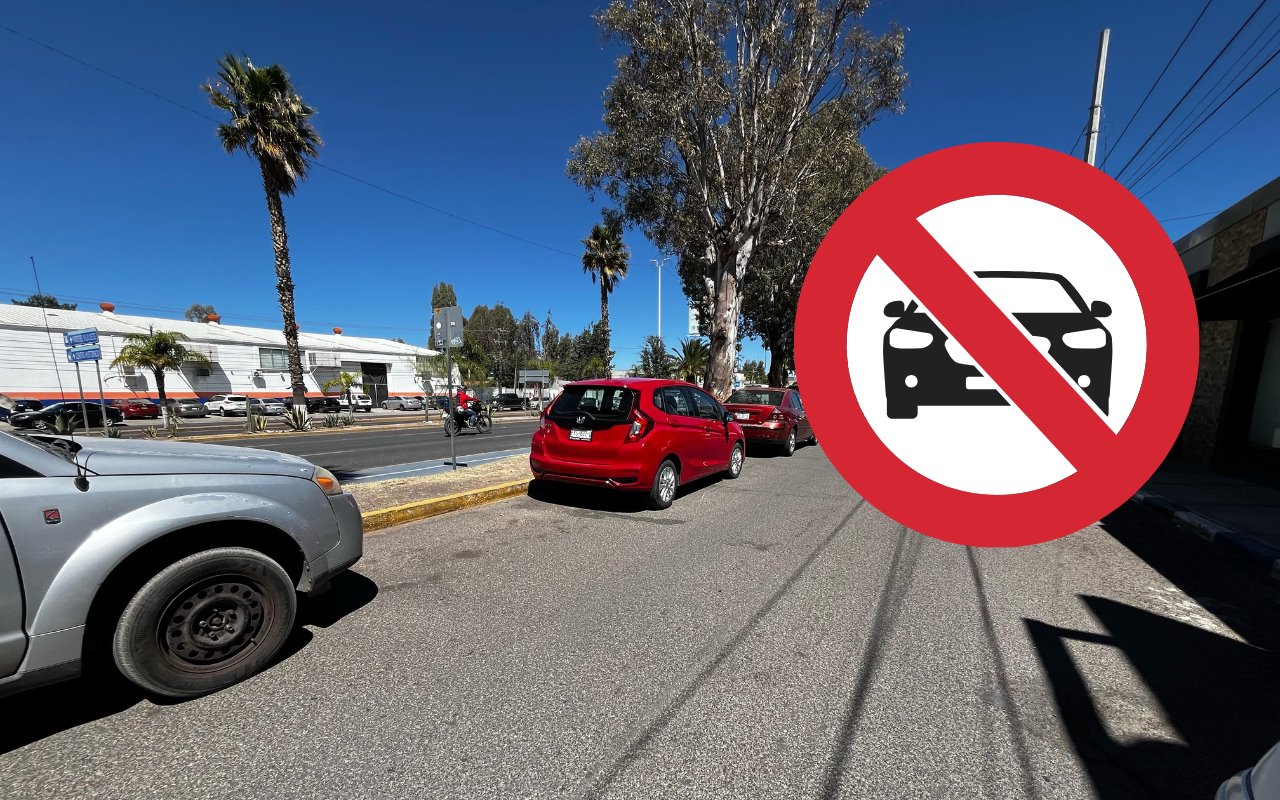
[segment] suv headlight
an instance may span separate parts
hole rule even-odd
[[[1063,335],[1062,340],[1064,345],[1073,349],[1098,349],[1104,347],[1107,339],[1105,330],[1101,328],[1092,328],[1084,330],[1070,332]]]
[[[889,346],[896,349],[921,349],[930,345],[933,341],[934,337],[932,333],[898,328],[894,328],[889,335]]]
[[[337,495],[342,493],[343,489],[338,479],[329,471],[321,467],[316,467],[313,477],[313,481],[328,495]]]

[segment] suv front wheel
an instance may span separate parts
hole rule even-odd
[[[143,689],[159,695],[179,698],[194,697],[223,689],[260,671],[276,654],[293,629],[297,611],[297,598],[291,578],[277,562],[252,549],[226,546],[197,553],[168,566],[141,587],[125,607],[116,626],[112,644],[114,663],[126,678]]]

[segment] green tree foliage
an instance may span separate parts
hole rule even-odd
[[[635,369],[636,375],[641,377],[670,378],[674,372],[672,356],[667,350],[661,337],[653,335],[647,337],[640,353],[640,359]]]
[[[431,301],[431,305],[432,309],[455,306],[458,305],[457,295],[451,284],[442,281],[438,283],[433,287]]]
[[[211,305],[193,303],[184,313],[184,317],[187,321],[203,323],[208,321],[209,316],[216,314],[215,308]]]
[[[12,304],[21,306],[40,307],[49,309],[70,310],[76,310],[77,305],[73,303],[60,303],[56,297],[52,295],[40,294],[34,294],[29,296],[26,300],[11,300]]]
[[[162,415],[167,422],[168,415],[165,371],[178,371],[186,364],[209,366],[208,358],[185,347],[186,337],[179,333],[149,329],[148,334],[126,334],[126,343],[110,366],[125,366],[149,370],[154,377]]]
[[[489,376],[493,375],[498,385],[509,383],[514,376],[516,357],[517,324],[512,311],[501,302],[491,308],[484,305],[476,306],[472,313],[464,322],[464,341],[459,363],[466,361],[471,372],[468,381],[478,385],[489,383]]]
[[[593,283],[599,282],[601,297],[600,320],[608,331],[609,326],[608,297],[619,281],[626,277],[629,266],[630,253],[622,238],[622,224],[619,218],[606,212],[604,222],[595,224],[589,236],[582,241],[584,248],[582,263],[584,272],[591,276]]]
[[[744,283],[749,280],[751,258],[778,206],[824,164],[820,146],[797,152],[796,141],[815,116],[826,112],[842,119],[843,129],[856,134],[886,110],[898,110],[906,76],[901,66],[903,35],[896,27],[876,38],[858,23],[870,4],[863,0],[612,0],[596,18],[607,38],[623,50],[614,80],[604,95],[604,131],[581,139],[573,148],[567,174],[594,196],[603,192],[661,251],[679,253],[683,279],[699,288],[691,297],[711,308],[707,321],[712,346],[705,373],[707,388],[723,398],[731,387]]]
[[[527,310],[516,326],[514,347],[518,365],[525,365],[538,357],[540,344],[540,324],[536,317]]]
[[[612,375],[614,353],[609,348],[608,328],[601,321],[591,324],[575,337],[570,337],[566,334],[562,339],[567,355],[562,358],[560,365],[560,377],[567,380],[581,380],[593,378],[606,378]]]
[[[305,388],[295,309],[294,290],[286,226],[281,197],[294,195],[298,182],[307,176],[312,159],[317,157],[321,139],[310,121],[316,110],[302,100],[282,66],[255,67],[247,56],[241,59],[229,53],[218,61],[218,78],[202,87],[213,106],[229,115],[230,122],[218,125],[217,135],[227,154],[243,151],[254,159],[259,168],[268,210],[274,251],[278,298],[282,313],[285,344],[295,406],[305,406]]]
[[[710,354],[710,350],[706,343],[698,338],[687,338],[681,340],[678,347],[673,347],[671,351],[673,356],[672,369],[673,373],[681,379],[690,382],[695,382],[705,371]]]
[[[774,386],[785,385],[788,370],[794,365],[795,314],[804,277],[818,247],[835,220],[857,196],[884,173],[869,156],[854,134],[840,128],[843,122],[833,114],[825,113],[815,118],[814,123],[802,133],[798,147],[802,150],[821,148],[826,155],[824,167],[807,178],[802,189],[782,202],[783,211],[770,222],[753,257],[752,273],[744,286],[742,308],[742,333],[761,339],[770,355],[767,381]]]
[[[757,384],[765,384],[768,377],[763,360],[746,360],[743,366],[743,371],[744,378],[748,383]]]
[[[347,401],[349,415],[354,415],[355,407],[352,396],[354,388],[363,388],[363,376],[358,372],[350,372],[342,371],[336,378],[324,382],[321,387],[324,392],[336,388],[341,389],[343,395]]]

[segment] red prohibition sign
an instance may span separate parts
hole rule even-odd
[[[848,483],[883,513],[917,531],[955,544],[1016,547],[1055,539],[1091,525],[1121,505],[1148,480],[1169,451],[1185,419],[1198,369],[1198,325],[1192,294],[1182,263],[1160,225],[1133,195],[1101,171],[1058,152],[1023,144],[981,143],[940,150],[896,168],[861,194],[837,220],[816,254],[803,285],[796,319],[796,365],[807,411],[828,457]],[[1078,219],[1104,240],[1125,267],[1139,299],[1146,329],[1146,363],[1134,405],[1117,433],[1111,428],[917,220],[927,212],[954,201],[983,196],[1012,196],[1044,202]],[[1075,472],[1045,487],[1013,494],[982,494],[956,489],[921,475],[905,463],[875,433],[853,390],[846,332],[855,294],[877,255],[1071,465]]]

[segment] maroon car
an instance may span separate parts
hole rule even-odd
[[[750,387],[734,391],[727,400],[725,408],[730,411],[743,430],[749,442],[776,446],[785,457],[792,455],[800,441],[815,443],[816,439],[801,402],[799,392],[794,389],[766,387]]]
[[[138,399],[121,399],[109,401],[111,405],[118,408],[126,419],[158,419],[160,415],[160,410],[159,406],[146,400]]]
[[[712,396],[696,386],[678,381],[642,378],[587,381],[569,384],[543,414],[532,440],[530,466],[535,478],[648,493],[651,507],[659,509],[670,507],[679,484],[720,473],[734,479],[740,475],[746,455],[742,429]]]

